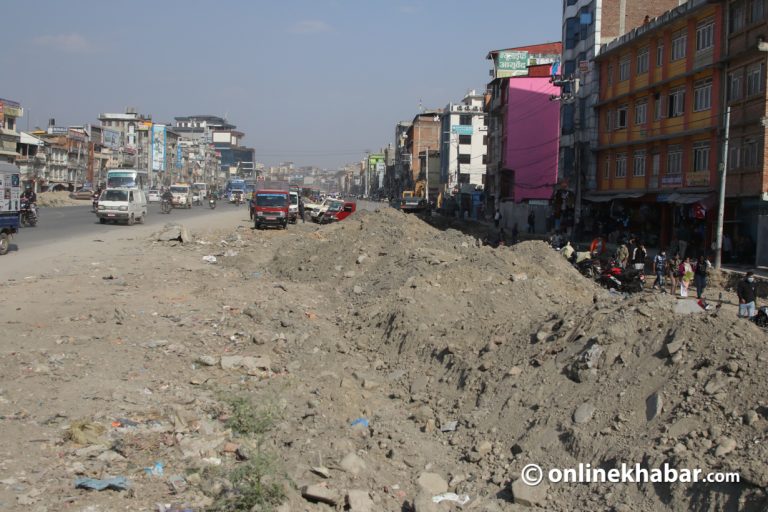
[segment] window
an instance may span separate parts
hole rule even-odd
[[[685,57],[686,53],[686,36],[685,32],[680,32],[672,38],[671,61],[679,60]]]
[[[642,125],[646,124],[647,120],[647,100],[640,100],[635,105],[635,125]]]
[[[732,3],[730,7],[730,13],[729,20],[730,18],[729,28],[731,33],[739,31],[744,27],[745,23],[745,8],[743,0]]]
[[[612,85],[613,81],[613,64],[608,64],[607,69],[607,84],[608,86]]]
[[[740,99],[742,95],[742,70],[739,70],[728,74],[727,86],[728,88],[727,95],[728,101],[731,101]]]
[[[699,81],[694,84],[694,112],[697,112],[711,109],[711,98],[712,80],[709,79]]]
[[[749,138],[744,141],[743,162],[743,167],[747,168],[751,168],[756,167],[761,163],[759,159],[759,148],[757,140]]]
[[[656,56],[656,66],[659,67],[663,65],[664,59],[664,47],[663,40],[659,40],[657,43]]]
[[[649,51],[648,46],[639,50],[637,56],[637,65],[636,74],[642,74],[648,72],[649,64]]]
[[[629,79],[630,73],[630,59],[627,57],[621,59],[619,65],[619,81],[625,81]]]
[[[470,164],[471,162],[471,155],[469,154],[459,154],[458,157],[458,163],[461,164]]]
[[[662,97],[660,93],[656,93],[654,96],[654,120],[658,121],[658,120],[662,119],[663,111],[662,107],[663,103]]]
[[[610,157],[606,157],[606,158],[604,162],[604,174],[603,176],[606,181],[610,178],[610,174],[611,164]]]
[[[696,52],[708,50],[714,46],[714,21],[710,19],[698,25],[696,32]]]
[[[728,165],[729,169],[735,169],[740,167],[741,163],[741,147],[739,142],[735,141],[730,142],[729,150]]]
[[[460,145],[464,144],[468,145],[472,143],[472,136],[470,135],[459,135],[459,139],[458,144],[460,144]]]
[[[757,63],[748,67],[746,73],[746,93],[747,97],[761,93],[763,90],[763,63]]]
[[[616,169],[615,178],[625,178],[626,176],[627,155],[624,153],[620,154],[617,154],[616,161]]]
[[[483,154],[482,157],[482,163],[483,165],[487,165],[488,163],[488,156],[487,154]]]
[[[666,174],[670,175],[674,175],[682,173],[682,148],[678,145],[672,145],[668,147],[667,160],[667,170]]]
[[[763,19],[765,12],[765,0],[751,0],[750,5],[750,22],[754,23]]]
[[[573,49],[576,45],[579,38],[579,28],[580,30],[579,22],[579,18],[574,17],[566,19],[565,49]]]
[[[486,135],[484,135],[482,140],[482,144],[483,146],[487,146],[488,144],[488,136]]]
[[[633,176],[636,177],[641,177],[645,176],[646,172],[646,150],[638,150],[640,151],[635,151],[634,155]]]
[[[459,116],[459,124],[461,125],[468,126],[472,124],[472,115],[464,114]]]
[[[709,166],[710,146],[709,142],[698,142],[693,144],[693,172],[709,171]]]
[[[616,114],[616,130],[626,128],[627,124],[627,120],[628,106],[626,105],[622,105],[617,109]]]
[[[685,92],[685,87],[681,87],[670,91],[668,98],[668,116],[669,118],[681,116],[684,112]]]

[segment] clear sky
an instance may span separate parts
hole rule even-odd
[[[375,151],[393,141],[396,121],[413,119],[422,100],[424,108],[441,108],[451,101],[458,102],[469,89],[484,90],[491,62],[484,60],[488,50],[560,40],[562,0],[488,0],[481,2],[450,0],[220,0],[216,1],[136,0],[131,2],[79,0],[3,1],[3,29],[0,34],[0,97],[19,101],[29,115],[29,128],[44,127],[51,116],[59,125],[96,124],[99,112],[123,112],[128,105],[160,122],[173,122],[173,116],[200,114],[222,115],[247,134],[243,143],[256,148],[256,160],[269,165],[283,161],[332,168],[361,159],[367,149]],[[20,120],[20,129],[27,128],[27,119]]]

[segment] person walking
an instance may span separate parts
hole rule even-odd
[[[631,258],[634,269],[639,271],[644,272],[645,264],[645,260],[647,256],[647,252],[642,241],[637,241],[635,246],[633,250]]]
[[[668,261],[667,266],[667,275],[670,279],[670,294],[674,296],[676,292],[676,287],[680,278],[679,269],[682,262],[679,253],[675,253],[673,257]]]
[[[494,215],[494,224],[495,228],[499,228],[499,226],[501,218],[501,214],[499,209],[497,208]]]
[[[527,220],[528,228],[528,233],[532,235],[535,231],[535,211],[531,210],[528,216]]]
[[[305,209],[303,199],[302,197],[299,197],[298,206],[298,212],[300,217],[302,221],[302,223],[305,223]]]
[[[689,257],[685,257],[679,267],[678,273],[680,277],[680,297],[684,298],[688,296],[688,290],[691,283],[694,277],[693,268]]]
[[[756,315],[756,284],[754,274],[752,271],[748,271],[745,276],[746,277],[737,284],[737,294],[739,301],[739,309],[738,316],[744,318],[750,318]]]
[[[700,255],[697,261],[694,271],[694,282],[697,294],[697,299],[701,299],[705,288],[707,284],[707,275],[710,264],[704,255]]]
[[[663,249],[654,257],[653,264],[653,270],[656,277],[652,288],[656,289],[657,285],[661,292],[664,292],[665,280],[665,274],[667,271],[667,260],[666,253]]]

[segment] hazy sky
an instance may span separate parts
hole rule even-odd
[[[396,121],[413,119],[421,99],[425,108],[438,108],[460,100],[468,89],[483,90],[489,78],[490,61],[484,60],[488,50],[560,40],[562,0],[490,0],[474,2],[448,0],[400,1],[347,0],[207,1],[140,0],[128,2],[107,1],[11,0],[3,3],[3,29],[0,33],[0,97],[19,101],[29,115],[29,127],[45,126],[51,116],[59,125],[96,123],[99,112],[122,112],[129,105],[161,122],[172,122],[174,116],[198,114],[222,115],[247,134],[243,143],[256,148],[256,160],[269,165],[290,159],[298,165],[315,165],[331,168],[360,159],[366,150],[375,150],[393,141]],[[20,129],[27,128],[27,119],[20,120]]]

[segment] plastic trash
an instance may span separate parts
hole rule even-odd
[[[125,427],[136,427],[140,424],[134,421],[127,418],[117,418],[112,422],[112,426],[116,428]]]
[[[75,488],[79,488],[91,490],[102,491],[108,489],[120,491],[129,489],[129,483],[126,477],[120,476],[107,479],[81,478],[75,479]]]
[[[145,467],[144,470],[149,476],[163,476],[164,466],[162,462],[158,461],[151,467]]]
[[[361,417],[356,419],[351,422],[350,426],[362,425],[364,427],[368,427],[369,423],[367,419]]]
[[[202,257],[202,260],[209,263],[214,264],[217,262],[217,258],[215,256],[211,255],[207,255]]]
[[[461,506],[462,506],[470,501],[470,497],[467,495],[459,495],[455,493],[446,492],[432,497],[432,503],[440,503],[444,501],[454,502]]]

